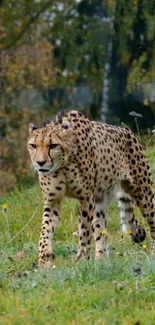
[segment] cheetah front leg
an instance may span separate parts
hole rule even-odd
[[[42,220],[42,224],[40,236],[39,247],[39,264],[41,267],[48,268],[50,267],[54,258],[53,250],[52,245],[52,240],[55,230],[59,223],[60,215],[60,209],[61,201],[64,196],[66,189],[65,183],[65,179],[63,174],[61,171],[47,177],[40,174],[39,179],[44,199],[44,211]]]
[[[94,217],[95,209],[95,204],[93,198],[90,197],[89,201],[87,202],[82,203],[82,207],[79,222],[79,247],[77,255],[77,260],[78,260],[82,257],[87,258],[85,259],[90,259],[90,252],[91,234],[91,223]]]
[[[40,267],[49,268],[52,264],[53,259],[54,261],[54,257],[52,245],[52,240],[55,229],[58,225],[60,217],[60,203],[61,202],[58,201],[54,202],[45,202],[44,207],[44,211],[42,220],[42,224],[40,237],[39,246],[39,265]]]

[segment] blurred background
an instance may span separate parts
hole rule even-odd
[[[35,178],[34,173],[31,169],[26,147],[27,131],[27,126],[30,121],[39,125],[45,118],[51,118],[58,111],[64,108],[72,108],[82,111],[91,118],[117,125],[126,124],[135,132],[142,134],[151,134],[155,124],[155,4],[153,0],[96,0],[92,1],[86,0],[63,0],[59,1],[49,0],[0,0],[0,195],[5,194],[16,186],[27,183],[31,184]]]

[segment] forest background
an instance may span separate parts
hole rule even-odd
[[[117,125],[126,124],[135,132],[137,132],[137,122],[141,134],[150,133],[154,129],[155,121],[155,8],[153,0],[134,0],[130,1],[122,0],[97,0],[93,1],[85,0],[63,0],[59,1],[49,0],[0,0],[0,194],[5,194],[19,184],[34,183],[35,175],[31,169],[26,147],[27,131],[28,122],[32,121],[39,125],[47,118],[53,118],[57,111],[68,108],[78,109],[86,114],[91,118]]]

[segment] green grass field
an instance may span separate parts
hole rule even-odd
[[[86,324],[99,325],[155,325],[155,257],[151,254],[149,246],[149,235],[143,247],[132,244],[128,235],[122,239],[119,222],[119,210],[116,203],[112,206],[109,212],[110,217],[108,222],[109,248],[110,253],[109,258],[99,261],[93,259],[93,248],[91,261],[75,261],[78,239],[73,233],[77,230],[78,212],[78,202],[65,200],[63,204],[61,222],[54,236],[54,247],[56,255],[55,265],[47,272],[39,270],[37,266],[38,246],[42,209],[41,194],[38,185],[28,189],[16,190],[6,197],[2,198],[0,202],[1,207],[0,212],[0,324],[7,325],[43,324],[60,325],[82,325]],[[153,151],[149,148],[148,153],[154,177],[155,176],[154,157]],[[7,211],[2,208],[2,204],[7,204]]]

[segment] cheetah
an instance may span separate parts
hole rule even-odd
[[[135,217],[133,208],[135,204],[138,206],[143,216],[147,221],[150,231],[152,251],[155,251],[155,214],[154,197],[151,180],[151,174],[143,148],[134,134],[127,128],[113,126],[99,122],[91,121],[80,112],[73,110],[58,113],[55,122],[51,121],[40,129],[32,124],[29,125],[29,136],[27,145],[31,161],[34,168],[38,173],[39,177],[39,181],[42,191],[44,199],[44,210],[39,245],[39,263],[41,267],[49,268],[52,263],[54,256],[52,245],[52,240],[54,232],[60,221],[60,210],[61,202],[64,196],[77,199],[81,202],[81,211],[79,219],[79,246],[77,255],[77,259],[84,257],[90,259],[90,249],[91,237],[94,237],[95,247],[95,258],[101,258],[105,256],[107,249],[107,233],[106,231],[107,209],[113,197],[119,201],[120,209],[120,219],[123,231],[131,230],[131,237],[134,242],[140,243],[145,239],[146,233]]]

